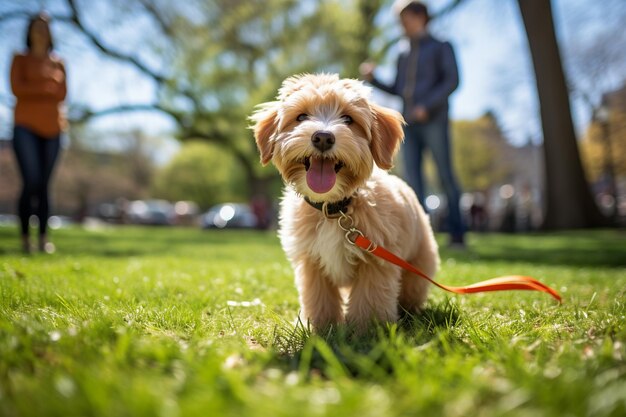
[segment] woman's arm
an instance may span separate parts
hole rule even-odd
[[[54,97],[59,101],[63,101],[66,97],[67,92],[66,77],[66,72],[65,67],[63,61],[59,60],[58,63],[60,72],[63,76],[58,79],[54,79],[58,84],[57,92]]]

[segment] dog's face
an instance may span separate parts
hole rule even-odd
[[[370,90],[357,80],[340,79],[335,75],[322,74],[296,76],[286,79],[281,87],[276,101],[263,104],[252,117],[255,138],[264,166],[271,160],[280,172],[285,182],[292,184],[298,193],[316,202],[338,201],[350,195],[370,177],[374,164],[383,169],[391,169],[394,156],[403,137],[402,127],[403,119],[398,112],[378,106],[368,101]]]

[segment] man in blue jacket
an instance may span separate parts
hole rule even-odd
[[[447,42],[440,41],[431,36],[427,29],[429,18],[427,7],[420,1],[396,1],[394,7],[399,13],[401,24],[410,43],[410,49],[398,56],[395,82],[391,85],[387,85],[378,80],[373,73],[375,66],[371,63],[363,63],[360,68],[362,76],[374,86],[388,93],[399,96],[404,100],[403,115],[408,124],[405,128],[404,158],[407,181],[415,191],[420,201],[424,206],[425,196],[422,159],[423,151],[428,147],[436,164],[440,180],[447,196],[450,242],[452,246],[464,246],[464,228],[459,207],[460,193],[451,165],[448,111],[448,97],[457,87],[459,82],[457,64],[452,46]]]

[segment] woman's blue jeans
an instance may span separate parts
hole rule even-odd
[[[27,128],[17,125],[14,129],[13,145],[23,183],[22,191],[19,199],[18,208],[22,235],[28,234],[30,216],[34,214],[39,218],[39,231],[41,235],[46,234],[50,203],[49,198],[49,183],[60,149],[60,137],[45,138],[38,135]]]
[[[416,193],[421,204],[425,207],[425,195],[423,161],[423,155],[425,148],[430,151],[435,163],[440,181],[446,195],[448,206],[448,220],[449,232],[453,238],[462,238],[465,231],[459,207],[460,193],[453,171],[450,152],[450,141],[447,120],[435,120],[424,124],[412,123],[404,126],[405,140],[403,149],[406,180]]]

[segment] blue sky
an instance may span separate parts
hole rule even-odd
[[[530,139],[539,140],[541,134],[531,64],[525,36],[515,0],[467,0],[455,12],[434,22],[431,29],[436,36],[451,41],[455,48],[461,72],[461,85],[451,99],[452,117],[458,119],[476,118],[488,110],[495,110],[510,140],[519,145]],[[87,41],[63,23],[55,23],[53,29],[59,52],[64,58],[68,69],[69,89],[68,100],[87,104],[96,109],[127,103],[143,103],[152,101],[154,94],[153,83],[128,65],[116,63],[96,53]],[[570,54],[605,33],[619,27],[620,19],[626,17],[624,0],[553,0],[553,6],[562,53],[568,62]],[[0,135],[6,136],[11,116],[11,98],[8,77],[12,53],[23,48],[24,20],[0,23],[0,99]],[[99,118],[92,125],[95,130],[143,128],[150,134],[160,134],[173,128],[168,118],[152,113],[136,113]],[[0,0],[0,12],[23,7],[34,11],[42,7],[53,12],[63,10],[63,2],[56,0]],[[123,39],[149,29],[148,22],[136,21],[130,27],[122,27],[117,44],[122,50],[134,44]],[[621,75],[607,73],[597,84],[596,90],[616,88],[624,81],[625,66],[613,70]],[[590,119],[589,109],[579,100],[574,99],[573,104],[576,126],[581,132]],[[393,77],[393,63],[398,49],[392,49],[387,60],[379,69],[381,77]],[[85,18],[95,27],[99,24],[94,17],[106,18],[110,10],[109,2],[101,2],[98,13]],[[390,11],[379,16],[379,24],[394,22],[395,18]],[[433,0],[427,3],[435,11],[450,0]],[[391,106],[396,106],[397,102],[378,93],[375,98]],[[626,46],[626,37],[621,32],[612,38]],[[174,149],[171,144],[163,153],[164,159]]]

